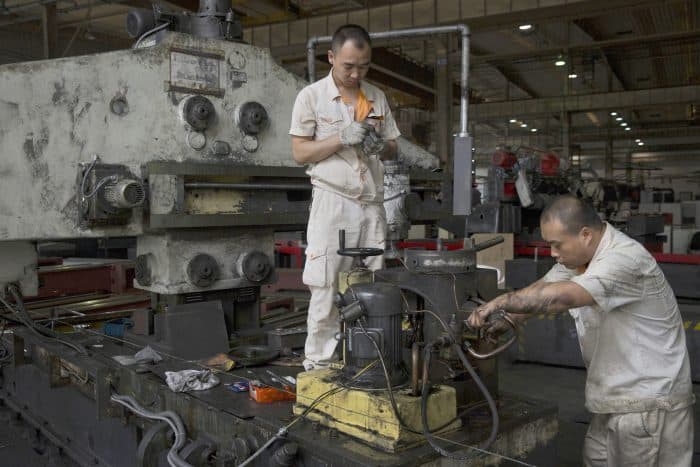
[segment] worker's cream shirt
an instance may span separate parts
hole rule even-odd
[[[684,327],[674,294],[654,258],[638,243],[606,223],[606,229],[594,256],[585,271],[579,275],[557,263],[544,277],[545,282],[572,281],[586,289],[595,300],[597,305],[571,309],[570,313],[574,317],[584,361],[588,371],[586,387],[586,406],[592,413],[617,413],[645,411],[655,409],[675,410],[691,405],[694,401]]]
[[[383,182],[384,170],[383,165],[376,155],[367,156],[357,147],[342,149],[324,160],[314,164],[310,164],[307,171],[313,185],[321,189],[336,193],[359,202],[381,204],[383,200]],[[339,91],[330,73],[326,77],[304,88],[297,97],[293,108],[290,135],[297,136],[311,136],[316,140],[326,139],[352,123],[354,119],[354,109],[343,102]],[[372,106],[368,117],[377,117],[372,120],[381,137],[387,140],[396,139],[400,134],[384,94],[380,89],[362,80],[360,87]]]

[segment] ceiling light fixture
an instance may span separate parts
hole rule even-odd
[[[579,76],[575,73],[570,73],[568,76],[569,79],[575,79]]]
[[[636,139],[635,142],[637,143],[641,142],[641,139]]]
[[[614,111],[609,113],[611,114],[609,115],[613,116],[617,116],[618,114],[618,113]]]
[[[554,63],[556,67],[561,67],[566,65],[566,61],[564,59],[562,55],[559,55]]]
[[[513,118],[508,121],[511,123],[516,123],[517,120]]]
[[[538,130],[537,128],[533,128],[532,127],[531,132],[533,132],[533,133],[538,131]]]
[[[629,127],[625,127],[625,129],[624,127],[625,131],[629,131],[632,129]]]
[[[521,126],[521,128],[526,128],[528,125],[525,123],[523,123],[519,126]]]
[[[623,117],[619,116],[621,117],[616,117],[615,120],[618,121],[622,121],[623,119]]]
[[[640,146],[643,146],[644,144],[644,142],[641,142],[641,141],[637,143],[639,147]]]
[[[531,24],[522,24],[518,26],[518,28],[519,30],[524,32],[529,31],[533,29],[533,25]]]
[[[620,125],[623,127],[626,127],[628,124],[626,122],[622,122]]]

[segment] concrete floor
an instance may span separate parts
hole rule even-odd
[[[501,361],[499,369],[500,388],[508,388],[509,392],[543,399],[552,402],[556,402],[559,408],[559,434],[556,440],[557,458],[548,465],[540,465],[537,467],[577,467],[581,465],[581,454],[584,438],[591,416],[584,407],[584,392],[586,373],[584,369],[551,366],[539,364]],[[700,466],[700,440],[696,428],[694,466]],[[700,427],[700,404],[695,404],[695,428]],[[700,401],[700,384],[694,384],[695,397]],[[504,462],[503,466],[517,464]]]

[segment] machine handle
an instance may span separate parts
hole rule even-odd
[[[507,314],[503,313],[499,318],[504,320],[512,329],[514,334],[509,340],[495,349],[487,353],[483,354],[478,353],[473,350],[471,346],[467,348],[468,353],[475,358],[481,360],[489,359],[494,357],[501,353],[511,346],[516,340],[518,336],[517,333],[517,326]]]
[[[478,244],[474,245],[474,249],[476,252],[484,250],[492,247],[504,242],[505,240],[503,236],[499,236],[492,239],[482,242]]]
[[[343,256],[365,258],[365,257],[382,255],[384,252],[384,250],[379,248],[368,248],[364,247],[352,248],[345,248],[345,230],[341,229],[339,232],[339,249],[337,250],[337,254]]]

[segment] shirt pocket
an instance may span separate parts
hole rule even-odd
[[[383,112],[375,112],[373,108],[369,113],[365,121],[373,127],[380,136],[384,135],[385,123]]]
[[[336,109],[320,109],[317,117],[316,140],[322,140],[338,133],[343,127],[343,119],[341,113]]]
[[[306,254],[306,261],[302,277],[304,285],[319,287],[326,287],[329,285],[328,276],[328,264],[327,248],[321,249],[307,249]]]

